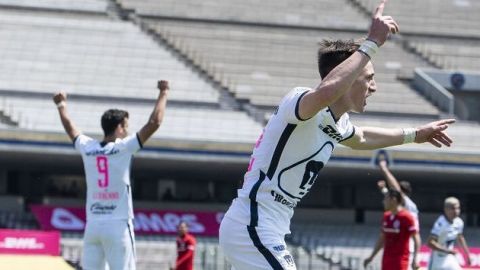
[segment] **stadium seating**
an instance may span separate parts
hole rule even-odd
[[[294,0],[266,0],[261,2],[253,0],[244,1],[240,0],[233,0],[225,1],[213,0],[197,1],[193,0],[181,1],[169,0],[160,2],[153,0],[119,0],[124,8],[132,9],[142,16],[157,16],[198,19],[231,21],[253,23],[273,24],[302,26],[325,27],[359,29],[366,29],[368,24],[368,20],[349,5],[349,1],[343,0],[339,1],[319,0],[321,1],[309,0],[299,2]]]
[[[106,11],[108,2],[104,0],[83,0],[79,1],[63,0],[0,0],[0,7],[21,8],[48,9],[53,9],[57,10],[82,12],[103,13]]]
[[[237,98],[250,100],[253,105],[274,107],[286,92],[296,86],[315,87],[320,81],[317,72],[316,59],[317,43],[324,38],[359,38],[361,34],[335,31],[326,31],[279,29],[234,25],[218,24],[150,19],[148,21],[157,31],[179,47],[204,60],[218,79],[226,82]],[[379,91],[369,101],[369,110],[375,112],[402,114],[417,114],[433,116],[437,116],[439,112],[437,108],[432,105],[408,86],[397,79],[398,76],[411,77],[413,73],[413,68],[427,65],[424,61],[409,54],[393,43],[389,43],[384,46],[375,63]]]
[[[478,15],[480,11],[480,2],[473,0],[424,0],[420,1],[412,0],[405,0],[401,1],[389,1],[385,9],[384,14],[393,16],[400,26],[401,32],[405,34],[416,34],[439,35],[453,36],[476,37],[480,37],[480,28],[471,26],[480,24],[480,19]],[[351,0],[361,4],[369,11],[373,11],[378,2],[377,0]]]
[[[223,110],[203,108],[189,108],[169,107],[161,127],[154,137],[178,140],[231,142],[242,142],[253,143],[261,132],[262,126],[249,118],[245,113],[229,110]],[[135,103],[126,103],[118,102],[114,104],[92,100],[69,101],[69,111],[72,119],[83,132],[93,134],[102,134],[100,123],[101,114],[108,109],[113,108],[126,109],[130,114],[129,130],[133,132],[137,131],[146,123],[153,108],[153,103],[148,105]],[[46,132],[63,132],[63,128],[60,122],[57,110],[50,98],[44,99],[21,97],[11,97],[0,103],[5,105],[5,109],[14,121],[18,121],[20,128]]]
[[[2,65],[0,65],[0,89],[46,93],[62,90],[75,94],[92,96],[115,96],[154,99],[157,93],[157,80],[167,77],[170,81],[173,90],[169,99],[196,102],[218,103],[219,93],[211,84],[181,62],[170,52],[160,46],[133,24],[109,19],[105,16],[78,14],[46,13],[30,11],[0,10],[0,50],[2,54]]]
[[[480,42],[476,40],[458,40],[446,38],[411,37],[408,40],[410,46],[432,62],[445,69],[458,70],[465,70],[478,71],[480,68],[480,52],[478,49],[480,46]]]
[[[33,215],[29,213],[10,211],[12,210],[0,210],[0,228],[13,229],[36,229],[39,228]]]

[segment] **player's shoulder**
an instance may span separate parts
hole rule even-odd
[[[434,224],[435,226],[439,226],[437,227],[443,226],[448,223],[448,222],[444,215],[440,215],[436,220]]]
[[[453,224],[460,226],[463,226],[464,224],[463,220],[459,217],[457,217],[453,220]]]
[[[307,93],[307,92],[312,90],[311,88],[305,87],[295,87],[288,91],[287,93],[284,97],[281,102],[281,104],[287,102],[292,99],[295,98],[302,96]]]
[[[189,233],[189,237],[190,241],[195,242],[196,242],[196,239],[194,235],[190,234]]]
[[[98,143],[98,140],[89,136],[88,136],[84,134],[79,134],[79,135],[75,137],[73,141],[74,145],[81,145],[85,146],[86,145],[90,145],[96,143]]]

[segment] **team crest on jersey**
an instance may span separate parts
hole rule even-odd
[[[289,266],[293,266],[294,265],[294,261],[292,256],[290,255],[286,255],[283,257],[285,261],[286,261]]]
[[[399,229],[400,227],[400,221],[399,220],[395,220],[393,224],[393,226],[395,229]]]
[[[322,126],[324,125],[319,125],[319,128],[326,134],[330,137],[338,142],[342,140],[343,138],[339,132],[333,127],[330,125]]]
[[[279,172],[278,179],[278,186],[285,195],[293,199],[299,200],[305,196],[315,182],[320,171],[324,167],[324,163],[334,149],[333,142],[327,141],[313,154],[284,168]]]

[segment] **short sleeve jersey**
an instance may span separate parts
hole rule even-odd
[[[244,179],[243,187],[238,190],[238,201],[233,204],[226,216],[241,222],[256,226],[267,226],[282,234],[289,233],[290,218],[293,214],[293,209],[297,204],[308,192],[317,179],[318,172],[325,166],[337,144],[352,137],[356,130],[349,120],[348,114],[344,114],[339,119],[335,119],[329,107],[325,108],[309,119],[302,119],[299,115],[299,104],[302,97],[312,89],[299,87],[294,89],[284,97],[279,106],[268,122],[254,148],[249,167]]]
[[[196,244],[196,240],[193,235],[187,234],[182,237],[178,236],[176,240],[177,248],[177,255],[176,270],[192,270],[193,266],[194,252]]]
[[[463,223],[462,219],[458,217],[454,218],[452,222],[449,222],[447,218],[442,214],[435,222],[431,231],[431,235],[436,236],[437,238],[437,242],[443,247],[449,249],[453,249],[457,239],[458,235],[463,234],[464,223]],[[438,255],[439,252],[435,251],[431,254]],[[444,255],[446,253],[442,253],[439,255]]]
[[[395,214],[389,211],[384,213],[382,230],[384,235],[384,252],[382,262],[382,269],[392,269],[407,270],[409,262],[409,240],[414,232],[418,231],[414,218],[410,212],[404,209]]]
[[[133,213],[130,174],[130,170],[133,154],[137,152],[142,146],[136,135],[129,136],[123,139],[118,139],[114,142],[103,144],[94,139],[84,135],[79,135],[74,142],[75,147],[81,154],[84,166],[86,177],[87,189],[86,210],[87,220],[128,219],[133,219]]]
[[[407,196],[404,196],[405,205],[405,209],[411,213],[415,220],[417,228],[418,231],[419,229],[419,221],[418,217],[419,215],[419,211],[416,204]]]

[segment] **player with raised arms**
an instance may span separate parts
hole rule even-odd
[[[454,123],[453,119],[436,121],[416,128],[401,128],[391,129],[376,127],[359,127],[352,124],[349,119],[348,112],[364,112],[366,104],[366,99],[377,90],[372,61],[375,55],[391,33],[395,34],[399,31],[399,27],[392,17],[382,15],[386,0],[382,0],[374,12],[367,38],[361,44],[351,40],[324,41],[319,50],[318,60],[321,82],[315,89],[296,87],[284,97],[277,109],[268,122],[254,149],[242,186],[222,221],[219,233],[219,243],[227,259],[235,270],[278,269],[296,269],[295,262],[286,247],[284,236],[289,233],[290,221],[296,205],[307,193],[316,180],[318,174],[328,161],[335,147],[339,143],[355,149],[375,149],[409,143],[423,143],[428,142],[438,147],[451,145],[452,141],[445,132],[449,124]]]
[[[107,262],[110,270],[135,270],[135,247],[133,226],[132,222],[133,218],[132,194],[130,176],[130,167],[133,156],[155,132],[159,128],[164,116],[169,88],[168,81],[158,81],[159,94],[153,110],[147,123],[135,135],[128,135],[128,125],[129,115],[126,111],[115,109],[107,110],[101,118],[101,125],[104,132],[103,140],[99,141],[83,134],[77,129],[67,112],[67,96],[65,92],[60,92],[54,95],[53,100],[57,107],[62,124],[67,134],[73,142],[75,147],[81,154],[83,160],[87,187],[86,210],[87,222],[85,230],[81,263],[84,270],[95,270],[104,269]]]

